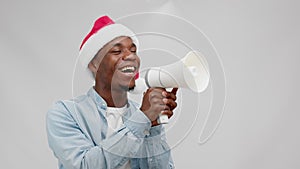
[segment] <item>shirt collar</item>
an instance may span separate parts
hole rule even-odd
[[[105,118],[105,112],[107,109],[107,104],[105,100],[98,94],[94,88],[95,87],[91,87],[87,93],[88,96],[92,98],[92,99],[96,104],[98,109],[102,114]],[[138,111],[137,110],[138,104],[130,100],[128,100],[127,106],[128,110],[124,115],[125,118],[129,118],[131,116],[132,112]],[[105,111],[101,111],[101,109],[103,110]]]
[[[95,102],[98,108],[100,108],[106,110],[107,108],[107,104],[105,100],[98,94],[94,88],[95,87],[90,87],[92,88],[88,91],[87,95],[92,98]]]

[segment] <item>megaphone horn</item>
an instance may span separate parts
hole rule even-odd
[[[172,64],[167,65],[160,67],[153,67],[146,71],[145,76],[145,82],[148,87],[156,87],[169,88],[180,87],[187,88],[195,92],[199,93],[204,91],[207,87],[209,83],[210,76],[209,72],[208,65],[204,57],[200,52],[195,51],[191,51],[182,59]],[[158,119],[158,123],[162,124],[163,123],[168,123],[168,117],[165,115],[161,115]]]
[[[187,88],[195,92],[199,93],[204,91],[207,87],[209,83],[209,79],[210,75],[209,74],[208,65],[205,59],[201,53],[196,51],[191,51],[181,60],[171,64],[160,67],[153,67],[147,70],[145,74],[145,82],[148,87],[158,87],[169,88],[180,87]]]

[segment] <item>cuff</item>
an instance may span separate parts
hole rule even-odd
[[[136,136],[139,138],[143,138],[149,133],[151,126],[151,122],[147,116],[142,112],[140,110],[136,110],[138,111],[133,113],[132,114],[124,123],[129,130]]]
[[[151,137],[156,136],[161,134],[163,129],[162,125],[158,125],[150,128],[150,133],[149,137]]]

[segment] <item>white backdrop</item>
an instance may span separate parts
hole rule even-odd
[[[1,117],[0,121],[1,143],[1,168],[19,169],[24,168],[37,168],[50,169],[57,168],[57,162],[48,146],[45,125],[45,114],[53,102],[60,99],[68,99],[72,97],[72,77],[79,46],[83,38],[90,29],[94,20],[102,14],[108,14],[114,18],[118,18],[135,13],[150,12],[158,12],[175,15],[184,18],[202,30],[214,45],[219,54],[226,77],[226,98],[224,115],[220,124],[213,136],[204,144],[199,145],[198,140],[201,127],[197,122],[185,139],[172,149],[173,157],[177,168],[182,169],[187,168],[196,169],[200,168],[211,169],[300,169],[299,159],[300,155],[299,90],[300,36],[300,3],[296,0],[250,0],[246,1],[228,0],[215,1],[151,0],[71,1],[72,0],[56,1],[30,0],[26,1],[8,0],[1,0],[0,11],[0,73],[1,81],[0,93]],[[177,122],[183,119],[184,112],[182,116],[176,118]],[[176,130],[184,126],[177,125]]]

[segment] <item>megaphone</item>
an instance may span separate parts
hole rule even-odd
[[[200,52],[196,51],[189,51],[185,57],[178,61],[174,63],[160,67],[152,67],[148,69],[145,73],[144,82],[148,88],[152,87],[173,88],[175,87],[186,88],[198,93],[203,92],[207,87],[209,83],[210,76],[209,71],[208,64],[204,57]],[[160,115],[158,119],[158,123],[161,124],[168,123],[168,119],[167,115]],[[142,88],[138,86],[142,82],[138,82],[137,87],[138,88]]]

